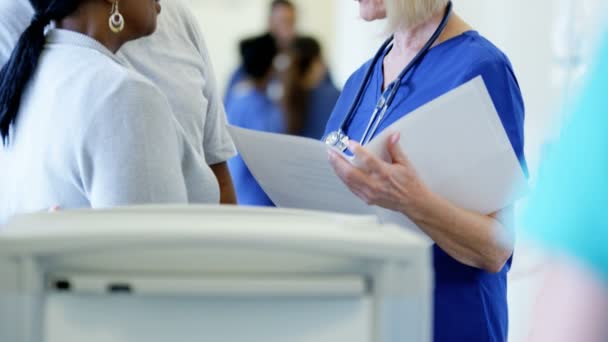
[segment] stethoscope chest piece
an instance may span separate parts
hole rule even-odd
[[[339,131],[335,131],[328,134],[325,138],[325,143],[330,146],[332,146],[342,152],[346,151],[348,147],[349,139],[347,135],[342,132],[344,131],[340,130]]]

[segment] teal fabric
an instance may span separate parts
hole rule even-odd
[[[524,212],[522,224],[529,236],[544,243],[553,250],[575,256],[599,271],[608,281],[608,39],[605,39],[594,66],[589,73],[589,80],[578,101],[569,115],[558,141],[550,148],[540,169],[538,183]]]

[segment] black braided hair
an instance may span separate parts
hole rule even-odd
[[[29,26],[21,35],[8,61],[0,70],[0,137],[4,145],[8,145],[10,128],[17,118],[23,93],[37,66],[45,43],[44,30],[51,21],[62,19],[77,10],[81,0],[29,0],[36,13]],[[24,1],[22,0],[10,0],[14,1]]]

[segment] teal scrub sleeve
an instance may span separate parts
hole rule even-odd
[[[589,80],[577,104],[573,107],[559,139],[549,150],[540,169],[537,187],[533,191],[525,210],[521,223],[528,237],[541,242],[554,251],[573,255],[597,270],[608,280],[608,93],[608,39],[605,39],[596,63],[589,73]]]

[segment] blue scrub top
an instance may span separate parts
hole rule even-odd
[[[226,105],[232,100],[232,96],[234,92],[237,85],[241,82],[245,80],[247,76],[243,65],[239,65],[239,66],[230,76],[223,100],[225,105]]]
[[[323,136],[327,122],[340,95],[340,91],[336,87],[329,73],[327,73],[326,77],[315,87],[311,91],[309,95],[307,114],[303,129],[300,135],[304,137],[315,139],[321,139]]]
[[[522,165],[526,169],[524,154],[524,105],[520,90],[509,60],[498,48],[474,31],[470,31],[440,44],[430,50],[421,63],[406,75],[394,100],[378,130],[377,134],[397,120],[430,101],[480,75],[484,80],[514,150]],[[469,341],[507,341],[508,323],[507,288],[507,273],[510,268],[512,260],[508,262],[501,272],[493,274],[461,264],[436,245],[433,248],[435,277],[434,326],[434,340],[438,342]],[[374,66],[374,73],[350,126],[344,129],[351,139],[359,141],[381,94],[383,81],[382,62]],[[338,129],[354,98],[370,65],[370,60],[353,74],[347,82],[326,128],[326,134]]]
[[[264,92],[249,86],[245,86],[237,85],[226,104],[226,110],[229,123],[235,126],[261,131],[276,133],[285,133],[285,122],[283,114],[279,107]],[[269,198],[254,178],[241,157],[238,154],[236,157],[229,160],[228,164],[233,180],[237,196],[238,204],[242,205],[265,206],[274,206],[273,202]]]
[[[572,113],[562,131],[559,141],[549,149],[541,165],[537,185],[529,198],[521,224],[527,234],[555,251],[574,256],[594,270],[608,283],[608,214],[606,197],[608,193],[608,99],[605,92],[608,88],[608,35],[601,49],[594,66],[589,73],[590,79]]]

